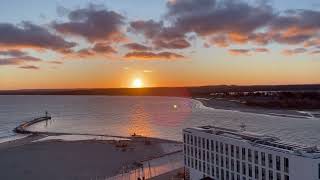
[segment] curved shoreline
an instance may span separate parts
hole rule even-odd
[[[217,110],[222,110],[238,112],[249,113],[271,116],[282,117],[294,118],[311,119],[318,118],[311,115],[310,116],[310,112],[305,112],[297,110],[282,110],[270,109],[258,107],[243,107],[240,105],[233,102],[230,102],[226,100],[221,100],[201,98],[191,98],[198,101],[204,106],[208,108],[216,109]],[[222,103],[224,104],[219,104]]]
[[[147,137],[138,135],[134,136],[120,136],[114,135],[100,134],[80,133],[74,133],[62,132],[58,132],[38,131],[33,131],[27,130],[27,128],[35,124],[45,121],[51,120],[53,118],[50,116],[46,116],[42,117],[39,117],[27,122],[25,122],[16,127],[13,131],[18,134],[22,134],[39,135],[51,136],[68,135],[76,135],[95,136],[105,137],[116,138],[120,138],[134,140],[132,139],[137,139],[141,138],[142,139],[146,139],[158,141],[165,142],[182,143],[181,142],[167,139],[163,139],[155,137]]]

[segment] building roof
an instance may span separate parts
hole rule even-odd
[[[187,128],[184,130],[188,130],[188,129],[197,131],[221,136],[247,142],[254,146],[258,146],[262,148],[273,149],[271,150],[280,151],[284,151],[295,155],[307,157],[312,158],[320,158],[320,151],[318,147],[316,146],[309,146],[301,144],[294,143],[283,141],[280,138],[263,134],[261,134],[245,131],[232,129],[213,126],[207,125],[209,126],[204,126],[191,128]]]

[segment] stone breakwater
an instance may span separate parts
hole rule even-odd
[[[36,118],[30,121],[24,123],[20,125],[13,130],[15,133],[26,134],[28,134],[35,133],[35,132],[27,130],[27,126],[28,127],[32,125],[40,122],[45,121],[51,120],[51,117],[49,116],[44,116],[46,117],[42,117]]]

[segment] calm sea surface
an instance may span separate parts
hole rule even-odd
[[[127,97],[121,96],[117,97],[99,96],[0,96],[0,137],[4,137],[14,135],[12,129],[24,121],[28,121],[35,117],[43,115],[46,110],[52,115],[53,120],[47,124],[43,123],[38,124],[30,128],[42,131],[83,133],[100,134],[128,136],[134,133],[153,137],[157,137],[176,140],[181,140],[181,132],[183,128],[204,125],[213,125],[234,128],[239,128],[240,123],[245,122],[247,126],[247,130],[271,135],[275,135],[289,141],[307,144],[315,144],[320,145],[320,119],[312,118],[308,119],[273,116],[239,112],[226,110],[218,110],[205,107],[198,101],[184,98],[164,97]]]

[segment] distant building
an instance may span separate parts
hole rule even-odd
[[[184,152],[184,160],[187,176],[192,180],[206,179],[223,180],[320,180],[320,152],[316,147],[312,147],[284,142],[277,138],[243,131],[217,127],[209,126],[201,126],[203,127],[187,128],[183,130]]]

